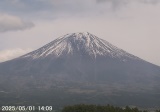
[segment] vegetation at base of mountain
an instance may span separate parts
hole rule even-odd
[[[134,108],[130,108],[132,107],[127,106],[123,108],[110,105],[109,104],[105,106],[99,105],[91,105],[81,104],[77,104],[79,105],[67,106],[62,109],[62,112],[150,112],[147,110],[141,110],[136,107]],[[160,112],[160,110],[155,110],[155,112]]]

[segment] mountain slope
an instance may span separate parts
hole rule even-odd
[[[15,104],[19,103],[25,105],[32,105],[36,104],[43,105],[55,105],[55,107],[60,107],[67,104],[84,103],[88,103],[103,104],[110,103],[118,105],[126,105],[149,106],[151,107],[160,105],[160,99],[158,99],[160,90],[159,88],[160,84],[160,67],[157,66],[143,60],[116,47],[108,42],[93,35],[87,32],[82,33],[74,33],[65,35],[34,51],[15,59],[0,64],[0,93],[4,99],[0,102],[1,106],[7,103],[11,104]]]
[[[83,32],[85,33],[78,33],[68,34],[57,39],[39,49],[26,55],[22,56],[23,57],[30,57],[34,59],[41,58],[43,58],[50,55],[57,57],[61,55],[65,55],[70,54],[70,55],[74,53],[82,52],[95,58],[97,57],[95,56],[107,56],[107,55],[115,58],[126,57],[132,58],[136,58],[136,57],[112,45],[108,42],[97,37],[87,32]]]

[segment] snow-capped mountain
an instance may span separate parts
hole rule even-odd
[[[0,100],[0,105],[45,105],[54,105],[54,107],[63,107],[64,105],[81,103],[102,104],[107,104],[109,103],[122,106],[129,105],[133,105],[145,107],[152,107],[160,105],[160,67],[152,64],[129,53],[115,46],[104,40],[99,38],[94,35],[87,32],[81,32],[79,33],[73,33],[62,36],[40,48],[34,51],[24,55],[12,60],[6,62],[0,63],[0,92]]]
[[[126,52],[125,51],[114,46],[108,42],[93,35],[87,32],[81,32],[79,33],[73,33],[65,35],[53,41],[39,49],[23,56],[22,57],[22,58],[29,57],[34,59],[43,58],[47,57],[47,56],[51,55],[55,57],[58,57],[62,55],[73,55],[74,53],[81,52],[85,53],[86,55],[90,55],[90,56],[95,58],[98,56],[105,56],[103,57],[109,56],[114,58],[118,58],[122,59],[125,58],[138,59],[138,58]]]

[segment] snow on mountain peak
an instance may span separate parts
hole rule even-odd
[[[73,33],[62,36],[58,38],[46,45],[34,51],[23,56],[21,58],[30,57],[34,59],[40,58],[44,58],[48,56],[51,56],[58,57],[62,55],[68,55],[66,54],[72,55],[76,53],[81,54],[79,53],[87,54],[95,58],[98,56],[109,56],[113,58],[119,58],[123,60],[127,58],[138,59],[138,58],[114,46],[108,42],[93,35],[87,32],[80,32],[76,33]]]

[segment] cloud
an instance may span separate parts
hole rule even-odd
[[[141,0],[139,1],[143,3],[156,4],[160,2],[160,0]]]
[[[123,8],[128,6],[128,4],[136,3],[141,4],[156,4],[160,3],[160,0],[0,0],[0,8],[1,12],[9,13],[14,14],[25,17],[26,18],[31,18],[35,20],[40,19],[54,19],[69,16],[82,15],[80,16],[89,15],[96,15],[102,12],[106,12],[106,13],[115,11],[119,11],[120,8]]]
[[[129,3],[133,2],[146,3],[152,3],[150,4],[155,3],[159,3],[160,1],[160,0],[96,0],[97,3],[110,2],[118,4],[119,3]]]
[[[0,62],[2,62],[13,59],[17,57],[25,54],[26,53],[30,52],[32,50],[30,49],[23,49],[17,48],[15,49],[11,49],[0,51]]]
[[[109,4],[111,9],[115,10],[119,10],[119,8],[125,7],[133,3],[144,4],[150,4],[154,5],[160,3],[160,0],[96,0],[97,5],[98,4],[102,4],[106,5]]]
[[[15,31],[19,30],[23,30],[28,29],[34,26],[35,25],[31,22],[22,20],[22,19],[16,16],[5,14],[0,14],[0,32]]]

